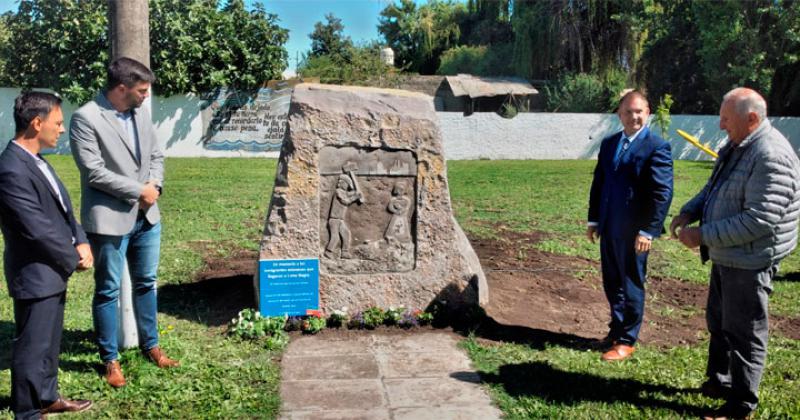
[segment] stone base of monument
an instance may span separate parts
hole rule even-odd
[[[327,313],[345,307],[354,312],[371,306],[425,308],[437,301],[445,301],[450,308],[486,303],[488,299],[487,283],[477,258],[466,237],[453,217],[442,141],[431,97],[406,91],[313,84],[302,84],[295,87],[289,112],[287,133],[283,143],[260,250],[261,260],[319,259],[319,309]]]

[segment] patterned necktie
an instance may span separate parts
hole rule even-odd
[[[624,153],[629,147],[629,146],[631,142],[630,138],[624,137],[622,141],[621,147],[619,147],[614,159],[614,165],[615,169],[617,168],[621,160],[621,158]]]

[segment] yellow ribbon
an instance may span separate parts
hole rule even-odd
[[[718,156],[718,154],[705,145],[701,144],[698,138],[697,138],[682,130],[677,129],[677,133],[681,136],[688,142],[702,151],[706,153],[716,159]]]

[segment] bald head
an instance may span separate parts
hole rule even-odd
[[[747,88],[736,88],[724,95],[720,111],[720,128],[724,130],[728,133],[729,140],[737,144],[741,143],[748,135],[754,131],[767,116],[767,107],[764,99],[757,91]]]
[[[740,87],[729,91],[723,98],[723,103],[727,101],[732,101],[736,112],[741,115],[744,116],[752,112],[756,114],[760,122],[767,117],[767,107],[766,102],[760,94],[754,90],[749,88]]]

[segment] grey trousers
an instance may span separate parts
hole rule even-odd
[[[731,392],[727,404],[753,411],[758,403],[758,389],[762,376],[767,354],[768,326],[768,297],[772,290],[772,279],[778,269],[777,265],[759,270],[740,269],[713,264],[711,270],[709,291],[706,316],[710,339],[707,369],[706,373],[709,379],[725,387],[730,387]]]

